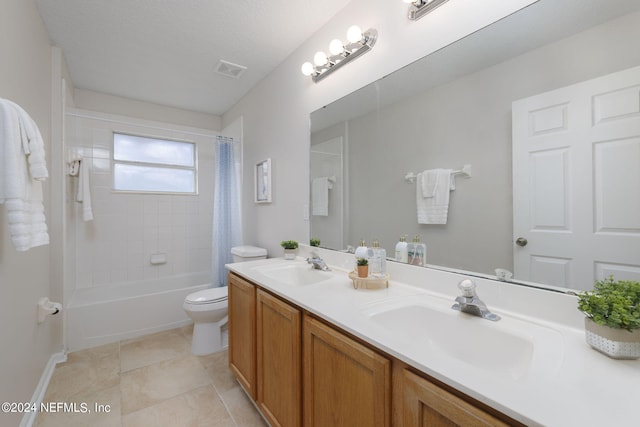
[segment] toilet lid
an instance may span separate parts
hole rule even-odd
[[[237,246],[231,248],[231,253],[234,255],[246,258],[259,257],[264,257],[268,254],[266,249],[253,246],[246,245],[244,246]]]
[[[203,290],[190,294],[186,298],[186,302],[193,304],[204,304],[222,301],[228,299],[228,291],[227,287],[218,287],[214,288],[210,288]]]

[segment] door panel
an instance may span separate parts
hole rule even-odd
[[[262,290],[257,291],[257,404],[271,426],[276,427],[296,427],[301,425],[301,312],[294,307]]]
[[[230,273],[228,289],[229,299],[229,367],[240,383],[254,400],[256,397],[256,332],[255,303],[256,287],[251,283]]]
[[[566,146],[558,149],[530,153],[530,174],[532,197],[531,203],[532,229],[539,230],[570,231],[569,193],[569,152]]]
[[[637,187],[640,182],[640,170],[639,166],[640,152],[640,139],[639,137],[595,143],[594,158],[594,164],[596,232],[611,232],[635,234],[640,233],[640,192]]]
[[[304,368],[303,409],[304,425],[310,427],[319,426],[362,426],[391,426],[391,362],[387,358],[360,344],[338,331],[312,318],[305,316],[303,322],[303,362]]]
[[[457,427],[461,426],[488,427],[508,427],[505,422],[489,414],[421,377],[405,369],[403,376],[404,391],[403,396],[403,427]]]
[[[640,146],[640,66],[517,101],[513,103],[514,270],[516,278],[577,289],[592,289],[593,283],[612,272],[617,279],[630,278],[640,280]],[[516,246],[514,241],[525,237],[527,246]]]

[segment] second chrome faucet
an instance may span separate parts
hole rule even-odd
[[[500,316],[491,312],[483,301],[480,300],[475,291],[476,285],[474,281],[467,278],[459,282],[458,287],[461,291],[461,295],[455,298],[455,304],[451,307],[453,309],[489,320],[494,321],[500,320]]]

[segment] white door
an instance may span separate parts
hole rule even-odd
[[[575,289],[591,289],[594,282],[612,274],[619,280],[640,280],[640,66],[514,102],[513,109],[514,272],[517,279],[568,287]]]

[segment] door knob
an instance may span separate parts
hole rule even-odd
[[[526,246],[528,242],[526,238],[522,237],[518,237],[515,242],[518,246],[522,247]]]

